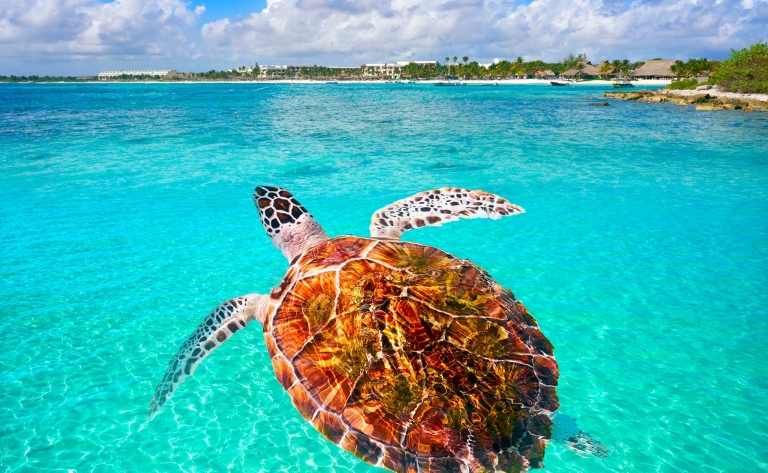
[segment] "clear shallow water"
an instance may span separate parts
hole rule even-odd
[[[545,472],[669,471],[768,471],[768,361],[768,115],[724,112],[708,114],[674,106],[614,102],[608,107],[587,107],[602,94],[603,88],[372,86],[216,85],[7,85],[0,90],[0,470],[155,471],[324,471],[378,471],[328,442],[302,419],[274,378],[259,327],[245,329],[208,358],[153,423],[142,429],[150,397],[170,358],[200,320],[223,299],[251,292],[267,292],[280,280],[287,264],[262,231],[249,194],[257,183],[288,187],[332,234],[366,234],[371,213],[394,200],[437,186],[464,186],[495,192],[526,208],[527,214],[498,221],[466,221],[407,233],[406,239],[432,245],[478,263],[523,300],[557,350],[562,409],[612,450],[606,461],[581,457],[553,442],[547,451]]]

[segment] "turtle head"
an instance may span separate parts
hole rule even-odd
[[[325,232],[312,216],[294,197],[291,193],[284,189],[272,186],[257,186],[254,191],[253,200],[259,212],[262,223],[274,246],[280,249],[290,261],[308,249],[329,239]]]

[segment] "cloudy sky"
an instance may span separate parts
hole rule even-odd
[[[481,61],[518,57],[555,61],[570,53],[585,52],[591,60],[622,58],[637,60],[659,57],[674,59],[701,57],[720,59],[731,50],[768,38],[768,0],[310,0],[0,0],[0,74],[93,74],[106,69],[169,68],[182,71],[220,69],[253,64],[321,64],[358,65],[362,63],[404,60],[443,60],[450,44],[452,55]]]

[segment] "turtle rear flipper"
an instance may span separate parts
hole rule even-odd
[[[579,433],[567,439],[565,443],[568,448],[580,454],[590,454],[604,460],[608,454],[608,450],[606,446],[597,440],[588,433],[581,431]]]
[[[586,454],[593,455],[601,459],[605,459],[609,452],[608,448],[590,434],[581,430],[577,424],[575,419],[567,415],[558,412],[554,415],[553,420],[554,426],[552,434],[552,438],[558,442],[564,444],[570,449],[579,454],[585,455]]]

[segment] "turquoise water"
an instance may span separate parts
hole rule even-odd
[[[675,106],[614,102],[608,107],[587,107],[602,94],[603,88],[374,86],[362,85],[60,85],[0,85],[0,471],[315,471],[378,471],[328,442],[299,416],[273,375],[259,327],[241,331],[205,361],[154,421],[142,429],[152,392],[179,345],[209,311],[224,299],[252,292],[267,293],[281,278],[288,264],[265,236],[249,196],[257,183],[288,187],[332,234],[366,234],[371,213],[390,202],[436,186],[464,186],[495,192],[526,208],[527,214],[497,221],[472,220],[407,233],[406,239],[436,246],[481,265],[525,303],[555,347],[560,369],[561,409],[611,449],[608,459],[583,458],[554,442],[547,449],[545,472],[768,471],[768,360],[768,115],[736,112],[703,113]]]

